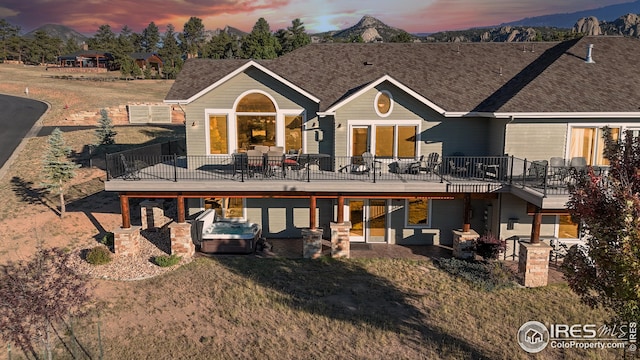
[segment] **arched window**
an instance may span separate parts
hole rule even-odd
[[[260,112],[275,113],[276,111],[275,105],[273,103],[266,95],[259,93],[252,93],[243,97],[238,103],[236,108],[236,112]]]
[[[244,96],[238,103],[236,109],[237,139],[237,145],[240,150],[247,150],[252,148],[257,145],[270,146],[276,145],[276,107],[269,97],[260,93],[251,93]]]

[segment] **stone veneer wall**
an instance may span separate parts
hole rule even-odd
[[[145,200],[140,203],[141,212],[141,216],[142,230],[153,230],[157,231],[172,220],[164,215],[164,200],[160,199],[156,199],[154,200]]]
[[[453,230],[453,257],[461,259],[472,259],[475,257],[474,246],[474,241],[478,239],[479,235],[476,231],[472,230],[468,232],[464,232],[460,230]]]
[[[552,248],[545,243],[533,244],[522,242],[519,248],[519,257],[518,272],[523,275],[523,285],[527,287],[535,287],[546,286],[548,282],[549,260],[549,256]]]
[[[174,222],[169,225],[171,242],[171,254],[187,258],[192,257],[195,253],[195,246],[192,240],[191,233],[191,224],[187,223],[178,223]]]
[[[136,102],[126,105],[122,105],[104,108],[112,122],[113,125],[129,125],[129,120],[128,105],[167,105],[162,103],[140,102]],[[65,117],[65,121],[73,124],[82,125],[97,125],[101,117],[100,112],[101,108],[94,111],[86,111],[70,112],[74,109],[70,107],[69,109],[70,113]],[[171,124],[183,124],[185,120],[185,113],[176,105],[171,105]]]
[[[113,231],[114,235],[114,251],[115,255],[120,256],[132,256],[137,254],[140,250],[140,226],[134,226],[125,229],[118,227]]]
[[[315,259],[321,257],[322,253],[322,239],[323,229],[307,229],[302,229],[303,245],[303,258]]]
[[[341,223],[330,223],[331,235],[331,243],[332,247],[331,252],[331,256],[336,258],[343,257],[350,258],[350,245],[349,234],[351,227],[351,223],[349,221]]]

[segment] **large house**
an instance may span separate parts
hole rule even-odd
[[[516,236],[574,240],[580,237],[580,226],[573,222],[566,209],[572,173],[591,168],[606,175],[608,161],[603,157],[602,127],[609,126],[616,137],[628,130],[640,131],[640,41],[633,38],[598,36],[560,42],[530,43],[441,43],[311,44],[274,60],[188,60],[164,102],[181,107],[186,115],[186,154],[140,154],[133,151],[111,159],[106,190],[120,193],[125,227],[130,226],[128,201],[131,197],[178,198],[178,222],[207,208],[215,208],[220,216],[245,219],[261,225],[265,238],[300,238],[304,229],[323,229],[327,238],[331,223],[347,223],[351,242],[402,244],[452,244],[457,232],[491,232],[504,239]]]

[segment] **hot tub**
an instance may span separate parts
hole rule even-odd
[[[214,211],[206,211],[195,220],[201,222],[202,227],[201,238],[199,242],[200,250],[207,253],[253,253],[255,245],[261,234],[261,229],[258,224],[241,221],[217,218]]]

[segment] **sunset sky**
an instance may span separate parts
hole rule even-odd
[[[177,32],[182,30],[185,22],[192,16],[202,19],[206,30],[221,28],[227,25],[249,32],[259,17],[265,18],[273,31],[290,26],[292,19],[300,18],[309,33],[341,29],[354,25],[363,15],[372,15],[390,26],[400,28],[412,33],[462,29],[479,26],[489,26],[533,16],[579,11],[628,2],[632,0],[396,0],[389,1],[337,0],[308,0],[304,1],[284,0],[1,0],[0,5],[0,18],[20,27],[25,33],[45,24],[62,24],[88,35],[93,35],[100,25],[108,23],[116,34],[126,24],[137,33],[153,21],[163,33],[167,24],[173,24]]]

